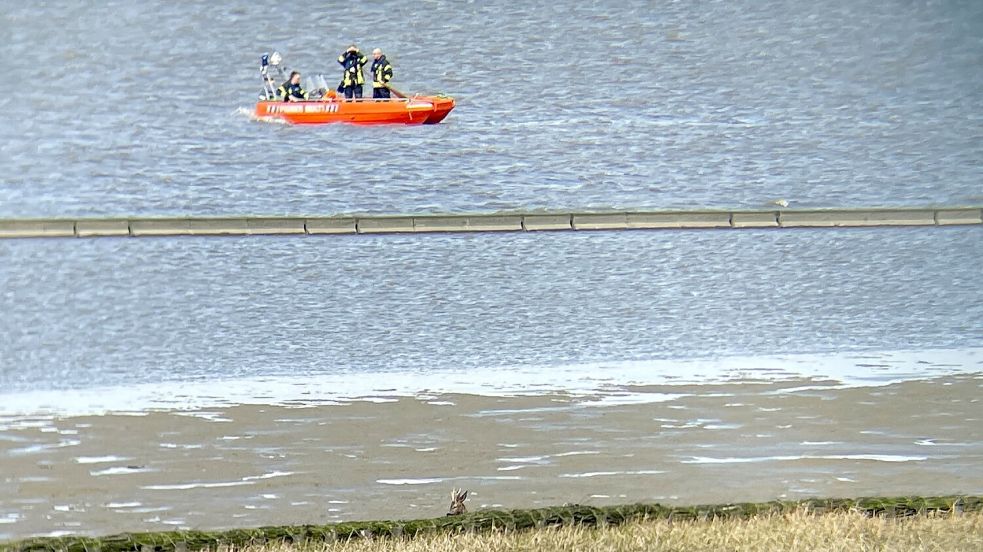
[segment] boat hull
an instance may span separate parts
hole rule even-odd
[[[258,118],[282,120],[294,124],[317,124],[344,123],[365,125],[382,124],[436,124],[443,120],[455,106],[453,98],[438,96],[417,96],[412,98],[390,99],[357,99],[349,100],[334,98],[324,100],[292,102],[270,101],[258,101],[255,114]]]

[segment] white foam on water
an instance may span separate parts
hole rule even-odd
[[[130,510],[130,512],[135,513],[145,513],[164,512],[172,510],[172,507],[163,506],[161,507],[140,507]]]
[[[710,457],[693,457],[688,460],[682,460],[681,463],[688,464],[726,464],[793,461],[804,460],[843,460],[858,461],[901,462],[915,462],[924,461],[929,458],[922,456],[890,455],[864,454],[855,454],[851,455],[797,455],[777,456],[716,458]]]
[[[382,479],[376,480],[377,483],[388,485],[420,485],[442,483],[453,481],[466,480],[501,481],[512,481],[523,480],[524,478],[520,476],[459,476],[455,477],[419,478],[391,479]]]
[[[418,478],[416,479],[408,478],[406,479],[380,479],[376,480],[377,483],[387,485],[418,485],[440,483],[447,480],[444,478]]]
[[[976,446],[977,443],[951,441],[938,441],[934,439],[922,439],[914,442],[915,445],[924,446],[932,446],[955,447],[963,447]],[[972,421],[971,419],[966,421]]]
[[[74,439],[67,439],[57,442],[59,443],[48,443],[32,445],[9,450],[7,454],[11,456],[29,455],[43,453],[47,451],[62,448],[80,445],[81,441]]]
[[[253,121],[258,122],[276,124],[289,124],[289,122],[280,118],[270,117],[265,117],[257,116],[254,108],[240,107],[235,110],[234,114],[245,117]]]
[[[617,393],[591,400],[583,401],[579,403],[580,406],[595,407],[607,407],[628,405],[649,404],[673,401],[688,395],[682,394],[656,393]]]
[[[24,477],[17,478],[14,480],[24,483],[34,483],[49,482],[54,480],[53,478],[45,476],[26,476]]]
[[[667,473],[663,470],[630,470],[628,471],[602,471],[578,473],[569,473],[561,474],[557,477],[566,478],[586,478],[608,476],[633,475],[653,475]]]
[[[180,415],[199,418],[214,422],[233,422],[233,419],[225,418],[221,412],[213,412],[197,411],[195,412],[181,412]]]
[[[139,487],[145,490],[188,490],[200,488],[219,488],[241,486],[253,485],[255,481],[230,481],[226,482],[198,483],[168,484],[151,485]]]
[[[122,462],[130,460],[131,458],[112,455],[106,456],[96,456],[90,457],[82,456],[74,458],[77,464],[90,464],[116,462]]]
[[[99,470],[94,470],[90,471],[90,476],[128,475],[126,474],[144,473],[156,471],[150,468],[142,467],[115,466]]]
[[[283,471],[275,471],[267,473],[257,476],[247,476],[242,478],[242,481],[250,481],[263,480],[273,478],[289,476],[295,474],[295,472]]]
[[[49,426],[53,423],[53,417],[45,417],[40,419],[36,418],[26,419],[16,419],[8,421],[4,423],[0,423],[0,431],[34,429],[42,429]]]
[[[544,464],[548,463],[547,456],[532,456],[528,457],[513,457],[499,458],[496,460],[497,462],[520,463],[525,463]]]
[[[138,502],[112,502],[105,504],[106,508],[114,509],[131,508],[136,508],[142,506],[142,503]]]
[[[13,524],[17,522],[21,518],[21,514],[14,512],[10,513],[0,515],[0,524]]]
[[[390,397],[380,397],[367,396],[363,397],[354,397],[351,399],[355,401],[368,402],[377,404],[398,402],[398,399]]]
[[[549,457],[555,458],[572,456],[587,455],[595,455],[600,454],[600,451],[590,450],[584,451],[573,451],[561,453],[553,454]]]
[[[343,404],[347,401],[391,402],[406,397],[463,394],[490,396],[524,396],[563,392],[584,398],[568,407],[604,407],[628,404],[670,402],[682,396],[664,392],[626,391],[625,386],[673,386],[724,383],[749,383],[803,380],[829,382],[773,391],[776,395],[850,387],[872,387],[955,374],[979,372],[983,348],[931,350],[832,354],[812,354],[607,362],[553,366],[495,367],[463,370],[344,372],[332,374],[168,382],[75,390],[71,394],[53,390],[0,394],[0,425],[8,426],[12,418],[36,415],[80,416],[110,413],[135,415],[146,414],[148,410],[175,410],[215,422],[229,421],[221,413],[207,410],[241,404],[258,405],[304,405]],[[869,357],[879,358],[879,365],[873,367]]]

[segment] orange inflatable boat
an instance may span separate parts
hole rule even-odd
[[[348,100],[336,97],[326,97],[319,100],[286,102],[271,100],[260,100],[256,105],[255,115],[260,118],[280,119],[293,124],[324,124],[328,123],[373,124],[435,124],[441,122],[455,106],[455,99],[444,96],[418,96],[402,98],[382,99],[354,99]]]
[[[280,101],[276,83],[287,79],[288,69],[282,65],[282,57],[277,51],[272,54],[262,54],[260,72],[264,87],[254,112],[257,118],[281,120],[294,124],[323,124],[330,123],[373,124],[435,124],[441,122],[455,106],[455,99],[445,96],[407,95],[386,84],[396,97],[384,99],[344,99],[329,89],[323,75],[316,75],[304,88],[314,91],[310,94],[314,99],[299,101]]]

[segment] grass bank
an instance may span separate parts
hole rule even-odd
[[[432,534],[414,539],[382,539],[294,545],[281,543],[246,547],[245,552],[407,552],[534,551],[538,552],[573,551],[627,552],[632,551],[672,552],[681,551],[704,552],[735,551],[769,552],[778,551],[834,551],[851,552],[873,550],[916,552],[921,551],[983,551],[983,514],[978,512],[952,515],[947,514],[900,518],[870,517],[858,512],[810,513],[806,509],[785,514],[770,514],[744,519],[689,520],[670,523],[666,520],[633,521],[619,526],[597,527],[571,526],[514,532],[451,534]]]
[[[894,541],[932,543],[936,539],[955,539],[953,546],[980,542],[983,525],[983,496],[947,496],[844,499],[814,499],[795,502],[776,502],[676,507],[643,504],[605,507],[575,505],[528,510],[480,511],[461,516],[417,520],[351,522],[319,526],[308,525],[207,532],[188,531],[126,534],[100,538],[80,537],[39,538],[0,545],[0,550],[24,552],[178,552],[222,548],[247,549],[254,552],[353,550],[529,550],[602,549],[606,550],[673,549],[715,550],[738,547],[749,550],[775,549],[778,543],[795,542],[834,542],[873,538],[886,544],[871,544],[873,549],[895,549]],[[685,539],[673,548],[657,548],[673,539]],[[701,542],[719,543],[714,547],[690,548]],[[899,549],[934,549],[957,550],[963,548],[912,548],[898,544]],[[808,548],[839,549],[817,544]],[[730,538],[749,539],[731,543]],[[865,548],[856,546],[844,549],[856,550]]]

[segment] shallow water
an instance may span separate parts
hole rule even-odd
[[[0,422],[0,456],[5,468],[0,488],[0,538],[40,534],[231,527],[329,522],[352,519],[437,517],[446,512],[446,495],[453,486],[471,489],[470,509],[532,507],[565,503],[614,504],[642,501],[681,504],[895,494],[983,493],[980,374],[973,375],[952,375],[873,386],[844,387],[831,380],[768,377],[753,371],[720,384],[612,386],[594,393],[549,393],[531,396],[489,396],[438,394],[342,401],[331,405],[222,406],[206,410],[132,413],[124,416],[29,417]],[[620,394],[653,399],[625,405],[602,400]],[[797,362],[828,368],[831,359],[799,358]],[[930,351],[916,357],[927,363],[937,359]]]
[[[972,0],[890,3],[835,1],[610,2],[535,4],[433,1],[270,5],[256,2],[0,2],[7,93],[0,95],[0,217],[175,214],[491,211],[533,208],[759,206],[782,197],[795,206],[979,203],[983,195],[983,73],[980,69],[983,4]],[[279,47],[290,65],[336,78],[335,55],[351,41],[387,49],[396,67],[396,83],[405,90],[446,92],[460,102],[445,124],[428,128],[294,128],[253,122],[238,110],[251,108],[259,90],[258,55]]]

